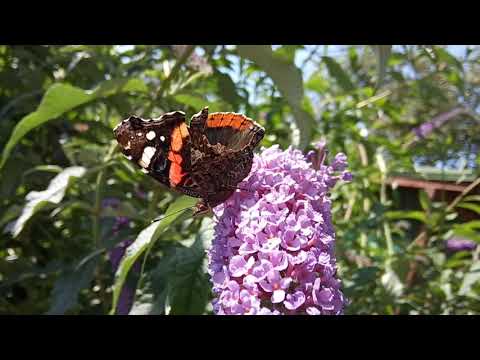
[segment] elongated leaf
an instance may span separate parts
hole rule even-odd
[[[135,241],[128,247],[116,272],[113,293],[113,303],[111,313],[112,315],[117,306],[119,296],[124,283],[130,269],[138,258],[150,247],[152,246],[159,237],[172,223],[191,217],[192,213],[191,211],[179,211],[192,206],[197,202],[197,199],[184,196],[178,198],[175,202],[170,205],[165,214],[163,219],[153,223],[139,233]]]
[[[471,229],[464,227],[456,227],[453,229],[453,233],[457,236],[458,236],[480,243],[480,233]]]
[[[480,214],[480,205],[467,202],[462,202],[458,204],[457,203],[457,207],[464,208],[475,212],[478,214]]]
[[[462,229],[471,230],[480,229],[480,220],[473,220],[471,221],[456,225],[454,225],[454,229]]]
[[[459,295],[463,296],[467,296],[471,295],[475,297],[475,296],[479,296],[475,294],[471,294],[472,287],[478,282],[480,281],[480,261],[476,260],[472,265],[469,271],[465,276],[462,283],[461,287],[459,291]]]
[[[471,196],[467,196],[462,199],[467,202],[471,201],[476,202],[480,202],[480,195],[469,195]]]
[[[93,90],[84,90],[67,84],[59,83],[53,84],[46,92],[39,106],[36,111],[26,116],[17,124],[12,133],[8,142],[3,151],[0,163],[0,169],[2,168],[15,145],[31,130],[49,121],[59,117],[66,112],[78,106],[99,98],[109,96],[119,92],[140,91],[146,91],[146,86],[140,79],[121,79],[106,81]]]
[[[229,75],[219,71],[215,71],[214,75],[217,80],[217,82],[219,89],[220,96],[229,104],[233,106],[235,111],[238,109],[239,104],[242,100],[241,96],[237,92],[235,84]]]
[[[391,50],[392,46],[390,45],[374,45],[372,47],[376,55],[377,59],[377,82],[376,87],[377,89],[382,85],[386,72],[387,65],[388,59],[391,53]]]
[[[343,90],[347,92],[352,91],[354,87],[348,75],[338,63],[337,61],[332,58],[327,56],[323,56],[322,58],[326,65],[329,73],[333,78],[335,78],[338,83]]]
[[[425,212],[428,212],[430,208],[430,200],[426,191],[420,191],[419,194],[419,201],[422,208]]]
[[[210,112],[214,112],[218,110],[218,106],[216,104],[209,101],[200,96],[196,95],[188,94],[179,94],[174,96],[174,99],[180,103],[188,105],[195,109],[201,109],[206,106],[208,106]]]
[[[23,209],[19,218],[8,225],[6,230],[10,231],[13,237],[18,236],[23,229],[27,221],[37,212],[50,203],[57,204],[61,202],[70,183],[70,179],[73,177],[82,177],[87,170],[83,167],[74,166],[64,169],[63,171],[52,179],[47,189],[43,191],[33,191],[27,194],[26,198],[27,202]]]
[[[397,274],[389,267],[386,267],[385,273],[383,274],[381,278],[381,282],[382,284],[389,293],[394,296],[399,297],[401,296],[404,290],[404,286]]]
[[[313,127],[315,122],[311,115],[302,108],[302,103],[304,95],[302,73],[293,62],[289,62],[283,57],[274,54],[270,46],[266,45],[257,45],[253,46],[247,45],[240,45],[236,47],[239,55],[244,58],[252,61],[266,73],[273,81],[292,109],[296,125],[300,133],[299,142],[292,145],[304,149],[311,141]]]
[[[411,219],[420,221],[424,223],[426,222],[426,215],[424,212],[420,211],[390,211],[385,214],[385,216],[389,219],[395,220],[398,219]]]
[[[92,255],[90,255],[83,260],[73,269],[61,275],[56,282],[52,294],[52,303],[47,315],[61,315],[63,314],[77,304],[78,296],[81,290],[87,287],[93,279],[95,268],[98,262],[98,251]]]

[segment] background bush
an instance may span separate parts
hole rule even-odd
[[[147,119],[177,109],[185,111],[188,118],[207,104],[211,111],[232,111],[246,113],[267,128],[263,146],[277,144],[309,150],[313,141],[325,138],[331,153],[346,152],[355,181],[334,191],[334,219],[337,232],[337,257],[344,291],[350,300],[347,314],[471,314],[480,312],[480,250],[454,252],[445,250],[445,240],[456,237],[480,240],[480,196],[474,190],[456,198],[431,199],[425,191],[406,191],[391,185],[390,179],[400,173],[459,182],[478,180],[480,48],[476,46],[448,47],[440,46],[77,46],[0,46],[0,145],[2,149],[0,188],[0,314],[108,314],[113,307],[122,314],[136,291],[133,313],[168,314],[199,314],[211,312],[209,280],[205,272],[205,250],[212,236],[211,218],[194,219],[180,213],[152,226],[150,220],[193,203],[191,199],[174,194],[134,168],[119,152],[112,135],[113,126],[132,113]],[[136,239],[116,276],[114,272],[125,247]],[[461,209],[469,216],[458,216]],[[119,298],[118,308],[112,301]]]

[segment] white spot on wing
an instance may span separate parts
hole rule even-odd
[[[165,141],[165,137],[162,135],[161,137],[160,135],[160,139],[163,143]]]
[[[131,142],[129,141],[128,140],[127,144],[124,149],[127,150],[131,149]]]
[[[155,154],[156,151],[154,147],[146,146],[144,149],[141,160],[139,162],[140,166],[144,167],[142,168],[147,168],[150,164],[152,158]]]
[[[138,132],[137,135],[138,137],[139,135],[139,137],[143,135],[143,133],[142,132]]]
[[[155,132],[154,131],[150,131],[146,134],[146,138],[149,140],[153,140],[156,136]]]

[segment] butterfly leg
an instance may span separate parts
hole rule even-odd
[[[198,201],[194,208],[194,210],[193,217],[197,217],[208,213],[212,210],[210,206],[203,201],[203,199],[202,199]]]

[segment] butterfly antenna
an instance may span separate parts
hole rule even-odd
[[[191,207],[187,207],[174,212],[168,215],[162,217],[162,216],[156,218],[151,221],[151,223],[152,223],[163,220],[164,219],[179,213],[190,209],[193,210],[197,207],[195,206],[189,206]]]

